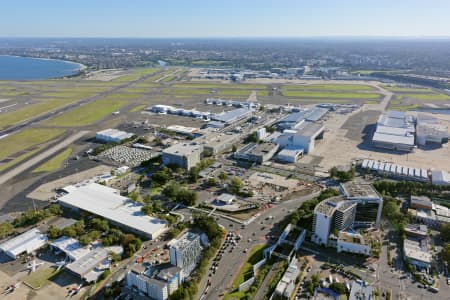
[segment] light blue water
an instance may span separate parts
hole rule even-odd
[[[82,66],[76,63],[59,60],[50,60],[26,57],[6,56],[0,54],[0,80],[36,80],[54,78],[62,77],[76,74]]]

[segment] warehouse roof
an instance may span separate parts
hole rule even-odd
[[[230,123],[245,117],[251,114],[252,110],[248,108],[239,108],[237,109],[231,110],[221,114],[215,114],[210,118],[213,120],[222,122],[226,123]]]
[[[180,125],[170,125],[172,126],[168,126],[167,129],[178,133],[185,134],[195,134],[199,133],[199,129],[198,128],[182,126]]]
[[[373,139],[374,142],[379,142],[397,144],[401,144],[405,145],[414,146],[414,137],[413,135],[403,136],[375,132]]]
[[[312,138],[317,135],[322,131],[324,130],[324,126],[323,125],[310,122],[305,122],[302,124],[297,128],[296,127],[297,132],[296,134],[304,137],[311,138]]]
[[[122,131],[115,129],[105,129],[105,130],[97,132],[97,135],[103,136],[107,136],[112,138],[121,139],[121,140],[129,138],[133,136],[133,133],[129,133],[124,131]]]
[[[15,259],[19,254],[25,253],[30,253],[44,246],[47,242],[47,236],[41,233],[37,228],[34,228],[21,234],[15,237],[8,240],[0,245],[0,250],[4,252],[9,256]]]
[[[108,258],[109,254],[108,250],[102,247],[97,247],[99,248],[95,248],[86,255],[75,261],[67,265],[66,268],[73,272],[73,273],[77,274],[81,277],[83,277],[104,260]]]
[[[90,183],[77,188],[68,194],[61,197],[59,201],[64,204],[79,208],[83,210],[110,220],[149,235],[153,236],[153,234],[161,231],[167,226],[167,222],[143,214],[141,211],[142,204],[134,202],[127,198],[122,196],[114,189],[95,183]]]
[[[278,153],[277,158],[280,160],[288,159],[296,160],[296,158],[304,153],[304,149],[300,148],[284,148]]]
[[[58,249],[63,252],[73,260],[75,261],[86,255],[91,251],[86,247],[81,246],[81,245],[78,240],[66,236],[62,236],[51,243],[51,246]]]

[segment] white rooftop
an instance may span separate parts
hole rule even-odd
[[[134,135],[131,133],[127,133],[129,132],[122,131],[115,129],[105,129],[105,130],[97,132],[97,137],[101,136],[105,136],[113,138],[122,139],[122,140],[125,139],[132,137]]]
[[[155,238],[167,226],[167,222],[145,215],[141,211],[142,205],[120,195],[117,190],[95,183],[90,183],[74,189],[70,189],[70,193],[59,198],[62,205],[66,204],[105,218],[114,222],[139,231]]]
[[[99,247],[89,252],[89,253],[78,260],[67,265],[66,268],[82,277],[83,277],[104,260],[108,257],[109,253],[105,248]]]
[[[34,228],[17,236],[8,240],[0,245],[0,250],[4,252],[11,257],[15,259],[18,255],[25,252],[30,253],[44,246],[47,242],[47,236],[41,233],[37,228]]]
[[[419,241],[417,241],[413,240],[408,238],[404,240],[404,250],[405,256],[411,259],[429,264],[430,264],[432,260],[432,256],[428,249],[423,249]]]
[[[203,149],[203,145],[199,145],[195,143],[191,142],[192,143],[179,143],[172,146],[163,150],[163,153],[170,154],[185,155],[189,155],[195,152],[201,152]]]
[[[414,146],[414,136],[412,135],[401,136],[392,134],[383,133],[377,132],[375,132],[373,137],[373,141],[379,142],[383,142],[397,144],[402,144]]]
[[[83,247],[79,242],[78,240],[66,236],[62,236],[54,241],[50,244],[53,247],[58,249],[63,252],[73,260],[75,261],[88,254],[90,251],[87,247]]]

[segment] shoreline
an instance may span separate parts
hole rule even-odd
[[[45,58],[29,56],[12,55],[6,54],[2,54],[0,57],[10,57],[23,58],[27,58],[39,60],[53,61],[57,61],[62,62],[76,66],[77,67],[72,70],[74,70],[72,74],[70,74],[63,76],[52,77],[39,79],[39,80],[58,79],[74,77],[80,76],[84,70],[88,69],[89,68],[85,65],[81,63],[68,60],[58,59],[49,58]],[[31,80],[36,80],[34,79],[30,79]],[[28,80],[28,79],[24,79],[24,80]]]

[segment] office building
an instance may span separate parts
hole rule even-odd
[[[353,224],[356,211],[356,204],[345,200],[342,196],[338,196],[323,200],[314,208],[313,225],[313,233],[311,239],[316,244],[327,246],[330,234],[335,230],[339,231],[347,229]]]
[[[363,183],[359,183],[352,181],[341,184],[341,190],[347,200],[352,202],[357,203],[355,221],[355,225],[364,226],[374,226],[378,228],[380,224],[383,204],[383,200],[380,194],[374,189],[372,185]]]
[[[203,151],[203,145],[198,145],[200,144],[192,142],[190,143],[182,143],[176,144],[170,147],[163,150],[162,155],[162,161],[164,165],[173,164],[188,170],[199,163],[201,158],[201,154]]]
[[[174,292],[178,289],[181,284],[181,270],[179,267],[167,265],[158,265],[147,268],[141,264],[137,264],[126,274],[126,281],[128,286],[137,288],[138,291],[148,296],[152,299],[161,300],[166,300]]]
[[[174,240],[170,245],[170,261],[172,265],[176,266],[181,268],[181,272],[183,280],[188,277],[197,265],[201,258],[203,248],[202,248],[201,244],[200,235],[192,232],[187,232],[182,236],[178,239]]]

